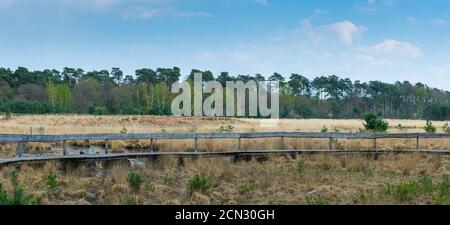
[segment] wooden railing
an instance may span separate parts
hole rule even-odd
[[[242,151],[241,144],[241,139],[274,138],[280,138],[280,148],[283,149],[283,142],[284,138],[300,138],[329,139],[329,150],[333,150],[333,139],[369,139],[373,140],[373,150],[377,150],[377,139],[416,139],[416,149],[420,149],[420,139],[432,139],[430,138],[443,139],[450,138],[450,134],[409,133],[399,133],[395,134],[383,133],[378,134],[360,133],[317,133],[295,132],[268,132],[264,133],[174,133],[170,134],[166,133],[142,134],[75,134],[53,135],[24,135],[0,134],[0,142],[15,142],[19,143],[17,153],[17,157],[21,157],[25,152],[24,143],[31,142],[44,142],[48,143],[55,142],[63,142],[63,155],[67,155],[67,141],[80,140],[105,140],[105,153],[108,154],[108,141],[113,140],[122,140],[143,139],[150,140],[149,152],[153,152],[153,144],[155,139],[190,139],[194,140],[194,151],[198,152],[198,139],[237,139],[238,151]]]

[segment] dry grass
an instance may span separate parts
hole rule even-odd
[[[270,157],[261,161],[256,158],[249,162],[241,161],[235,162],[227,158],[209,158],[187,159],[181,164],[178,158],[163,157],[152,160],[147,160],[145,168],[132,168],[126,163],[108,164],[84,164],[73,167],[56,163],[49,163],[38,165],[22,165],[19,170],[19,180],[25,191],[40,199],[42,204],[399,204],[434,204],[432,195],[419,195],[405,200],[397,198],[395,193],[386,193],[387,184],[394,185],[427,176],[437,182],[450,174],[450,158],[446,156],[398,155],[384,155],[377,159],[367,156],[347,156],[315,155],[298,158],[282,157]],[[188,187],[190,181],[194,176],[201,174],[211,177],[211,186],[206,190],[200,190],[190,193]],[[130,188],[127,182],[128,171],[135,171],[143,177],[143,183],[138,191]],[[54,190],[48,188],[43,175],[51,171],[57,173],[60,186]],[[17,168],[5,167],[0,170],[0,181],[7,190],[11,188],[8,175]],[[312,191],[316,193],[307,194]]]
[[[428,176],[437,183],[450,173],[449,156],[397,155],[384,155],[377,159],[366,156],[349,156],[315,155],[295,159],[288,157],[255,158],[249,162],[240,161],[236,162],[228,158],[212,158],[185,159],[182,164],[177,158],[164,157],[146,161],[146,168],[132,168],[127,161],[110,165],[103,163],[68,165],[53,163],[22,165],[19,170],[19,179],[26,192],[40,199],[42,204],[415,204],[450,203],[444,198],[436,201],[437,192],[406,195],[405,199],[399,197],[388,184],[401,186],[403,182],[411,182],[424,176]],[[42,126],[47,134],[86,133],[118,133],[124,128],[130,133],[151,133],[168,132],[172,133],[203,132],[215,132],[221,126],[230,124],[234,127],[233,132],[301,131],[310,132],[319,132],[325,124],[329,131],[356,132],[363,128],[361,120],[280,120],[274,124],[267,120],[239,119],[186,118],[143,116],[75,116],[47,115],[45,116],[14,116],[8,120],[0,118],[0,133],[28,134],[31,125],[35,134]],[[284,149],[328,149],[328,140],[284,138]],[[157,151],[193,151],[193,140],[156,140],[154,144]],[[199,151],[222,151],[237,150],[237,140],[199,140]],[[138,151],[149,148],[150,140],[131,140],[110,142],[112,152],[130,151]],[[390,132],[423,132],[424,121],[400,120],[390,120]],[[334,148],[344,150],[370,150],[374,144],[371,140],[354,140],[340,139],[333,142]],[[280,138],[266,139],[242,140],[242,149],[280,149]],[[415,139],[385,139],[377,142],[378,149],[415,149]],[[211,178],[211,186],[205,190],[189,192],[188,184],[193,177],[202,174]],[[450,149],[450,140],[431,140],[421,140],[421,149]],[[133,170],[143,177],[143,184],[139,191],[131,189],[127,182],[127,173]],[[7,191],[11,189],[9,175],[16,167],[0,167],[0,182]],[[14,157],[17,147],[16,143],[0,143],[0,157]],[[45,144],[27,143],[27,152],[45,152],[62,143]],[[56,172],[60,183],[59,187],[53,190],[49,189],[43,176],[51,171]],[[103,141],[72,141],[70,145],[83,147],[104,145]],[[440,132],[444,122],[433,122]],[[402,124],[402,129],[397,128],[397,124]],[[313,190],[315,194],[307,194]]]
[[[229,125],[234,127],[233,132],[253,132],[288,131],[319,132],[325,126],[330,131],[349,132],[353,133],[363,129],[363,120],[339,120],[317,119],[302,120],[284,119],[276,121],[260,119],[228,119],[196,118],[145,116],[99,116],[77,115],[24,115],[22,116],[14,116],[7,120],[0,117],[0,134],[28,134],[31,126],[34,133],[38,133],[40,128],[44,128],[45,134],[90,133],[119,133],[125,128],[128,133],[154,133],[167,132],[171,133],[206,132],[216,132],[220,126]],[[424,132],[423,127],[427,121],[413,120],[389,120],[390,126],[389,132],[393,133]],[[288,149],[328,149],[328,140],[307,139],[286,139],[284,147]],[[156,150],[163,151],[188,151],[193,150],[193,140],[156,140],[155,145]],[[236,140],[200,140],[199,145],[200,151],[220,151],[235,150],[237,146]],[[113,152],[134,151],[148,149],[150,144],[149,140],[130,140],[128,141],[113,141],[110,144]],[[415,148],[415,140],[409,139],[385,139],[378,141],[377,148],[385,150],[403,150]],[[346,140],[340,139],[334,143],[336,149],[359,150],[372,149],[373,143],[369,140]],[[263,140],[243,140],[242,145],[244,149],[276,149],[281,147],[278,139],[265,139]],[[450,140],[439,140],[421,140],[421,148],[426,149],[450,149]],[[27,152],[44,152],[50,150],[52,146],[61,147],[61,143],[46,144],[38,143],[30,143],[26,145]],[[0,157],[12,157],[17,148],[16,144],[0,143]],[[104,145],[104,141],[70,141],[69,145],[82,147],[96,146],[100,147]],[[442,131],[443,122],[433,122],[438,129],[438,133]],[[397,127],[400,123],[402,128]]]
[[[325,126],[330,131],[338,130],[341,132],[357,132],[361,129],[363,129],[362,120],[343,120],[321,119],[282,119],[274,122],[270,120],[260,119],[218,119],[193,117],[189,118],[182,117],[160,116],[101,116],[79,115],[16,115],[9,119],[0,118],[0,134],[29,134],[31,126],[33,129],[33,133],[37,133],[40,127],[44,128],[46,134],[101,133],[119,133],[123,127],[127,128],[129,133],[151,133],[165,131],[172,133],[184,133],[189,132],[191,128],[196,127],[198,132],[214,132],[222,125],[229,124],[235,127],[234,132],[256,132],[279,131],[291,131],[318,132]],[[388,120],[390,125],[389,132],[395,133],[404,132],[408,133],[415,132],[424,132],[423,127],[427,121],[419,120]],[[445,123],[441,121],[437,121],[432,123],[439,128],[438,132],[443,131],[440,129]],[[401,123],[403,130],[397,127]]]

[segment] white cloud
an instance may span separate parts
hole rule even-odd
[[[447,24],[447,21],[443,19],[437,18],[435,19],[430,19],[432,20],[428,21],[434,25],[439,26],[439,25],[443,25]]]
[[[403,42],[395,40],[389,39],[387,39],[382,42],[371,47],[371,48],[375,53],[388,56],[394,56],[407,57],[415,59],[420,58],[423,56],[421,49],[415,46],[408,42]]]
[[[380,11],[385,8],[385,7],[394,5],[398,0],[367,0],[366,2],[362,3],[356,3],[355,6],[356,10],[360,12],[367,12],[371,13]]]
[[[291,30],[277,32],[274,36],[253,43],[241,44],[227,49],[209,50],[200,57],[195,57],[198,61],[192,63],[198,67],[202,66],[210,69],[216,73],[224,70],[236,74],[244,73],[269,75],[274,72],[278,72],[287,76],[291,73],[299,73],[311,78],[317,76],[334,74],[356,80],[369,81],[377,78],[387,82],[399,80],[424,81],[425,77],[412,78],[410,74],[419,73],[423,71],[415,71],[420,63],[424,63],[421,49],[409,42],[391,39],[382,40],[370,45],[364,43],[362,31],[366,29],[349,21],[343,21],[322,25],[313,25],[308,18],[300,21],[299,28]],[[361,41],[355,41],[358,37]]]
[[[410,16],[406,18],[406,20],[407,22],[412,24],[416,24],[417,21],[415,17]]]
[[[137,6],[135,7],[131,7],[126,10],[122,15],[123,19],[150,19],[155,17],[160,16],[165,14],[167,10],[166,8],[152,8],[141,6]]]
[[[211,59],[215,57],[217,55],[214,53],[208,52],[204,52],[199,54],[198,53],[197,58],[205,60]]]
[[[248,52],[238,51],[236,52],[234,52],[230,53],[230,56],[234,59],[240,61],[245,61],[249,59],[249,54]]]
[[[269,1],[267,0],[253,0],[256,2],[262,5],[269,5]]]
[[[177,17],[183,18],[200,17],[211,17],[212,15],[206,12],[181,12],[183,13],[178,13],[174,16]]]
[[[355,40],[359,38],[362,33],[367,30],[367,28],[363,26],[356,26],[353,22],[346,20],[347,21],[343,21],[331,24],[326,27],[328,27],[339,34],[341,41],[342,41],[347,44],[353,44]]]

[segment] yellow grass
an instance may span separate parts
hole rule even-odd
[[[146,164],[145,168],[133,168],[125,162],[111,165],[99,163],[91,164],[63,165],[59,163],[50,163],[19,166],[19,179],[26,192],[41,199],[43,204],[124,204],[128,203],[145,204],[316,204],[321,203],[338,204],[429,204],[434,202],[432,196],[425,195],[402,201],[385,192],[386,184],[396,184],[413,180],[425,175],[437,182],[450,173],[450,158],[446,156],[426,156],[416,155],[383,155],[378,159],[368,156],[339,156],[327,155],[305,156],[296,159],[289,157],[270,157],[266,159],[255,157],[249,162],[235,162],[230,158],[210,158],[186,159],[182,165],[178,158],[164,157],[153,160],[144,160]],[[28,116],[14,116],[8,120],[0,117],[0,134],[28,134],[31,126],[34,133],[38,133],[40,126],[44,128],[46,134],[93,133],[119,133],[124,128],[130,133],[186,133],[192,131],[194,127],[197,132],[215,132],[222,125],[233,125],[235,132],[299,131],[310,132],[319,132],[325,125],[329,131],[350,132],[357,132],[364,127],[361,120],[280,120],[275,123],[267,120],[158,117],[154,116],[119,116],[32,115]],[[284,149],[328,149],[328,140],[284,138]],[[156,140],[154,144],[157,151],[193,151],[193,140]],[[390,120],[390,133],[409,132],[424,132],[423,127],[427,121],[405,120]],[[199,151],[224,151],[237,149],[237,140],[199,140]],[[110,141],[112,151],[138,151],[149,148],[149,140]],[[333,144],[335,149],[348,150],[370,150],[374,144],[371,140],[354,140],[338,139]],[[242,140],[242,149],[280,149],[280,139],[275,138],[268,139]],[[207,191],[188,192],[187,186],[191,178],[202,173],[212,177],[212,187]],[[378,141],[377,145],[379,149],[414,149],[416,144],[414,139],[387,139]],[[441,139],[435,140],[421,140],[421,149],[450,149],[450,140]],[[145,179],[139,192],[132,191],[127,182],[128,171],[136,171]],[[0,167],[0,182],[7,191],[11,189],[9,178],[11,171],[18,169],[14,166]],[[43,176],[50,171],[56,172],[61,185],[56,190],[49,190]],[[45,152],[62,143],[43,144],[39,143],[27,143],[27,152]],[[0,157],[14,157],[17,147],[16,143],[0,143]],[[103,146],[103,141],[74,141],[69,143],[74,146]],[[444,122],[433,122],[441,133]],[[302,173],[298,168],[301,160],[306,164]],[[317,191],[316,195],[307,193],[313,190]],[[396,128],[399,123],[404,129]],[[91,200],[93,193],[96,198]]]
[[[10,119],[0,118],[0,134],[29,134],[31,126],[34,133],[38,133],[40,127],[44,128],[46,134],[99,133],[119,133],[124,126],[131,133],[146,133],[161,132],[163,129],[168,132],[186,133],[191,128],[196,127],[198,132],[213,132],[222,125],[230,124],[235,127],[234,132],[257,132],[280,131],[288,131],[319,132],[325,126],[330,131],[337,129],[341,132],[357,132],[363,128],[363,120],[357,120],[310,119],[282,119],[275,122],[265,119],[218,119],[193,117],[189,118],[181,117],[159,116],[101,116],[79,115],[15,115]],[[423,132],[423,127],[427,122],[423,120],[388,120],[390,127],[389,132],[394,133],[405,132],[409,133],[418,132]],[[436,127],[441,128],[445,122],[441,121],[432,122]],[[406,128],[402,130],[395,127],[399,124]],[[442,128],[437,131],[442,133]]]
[[[161,116],[101,116],[79,115],[14,115],[11,119],[0,118],[0,134],[29,134],[31,126],[33,134],[39,133],[41,127],[45,134],[72,134],[95,133],[118,133],[125,128],[128,133],[158,133],[162,132],[177,133],[187,133],[193,130],[197,132],[215,132],[220,126],[229,125],[234,127],[233,132],[258,132],[285,131],[320,132],[325,125],[330,132],[335,131],[349,133],[359,132],[363,127],[363,120],[304,119],[282,119],[277,121],[262,119],[234,119],[226,118],[220,119],[191,117],[193,118]],[[401,133],[424,132],[423,126],[427,123],[422,120],[388,120],[390,127],[388,133]],[[328,140],[307,139],[286,139],[284,145],[285,149],[328,149]],[[188,151],[193,150],[193,140],[156,140],[155,145],[156,150],[163,151]],[[237,146],[236,140],[199,140],[199,147],[201,151],[217,151],[236,150]],[[148,149],[150,144],[149,140],[130,140],[128,141],[112,141],[110,144],[112,151],[119,152],[123,151]],[[402,150],[415,148],[415,140],[409,139],[386,139],[378,141],[377,148],[387,150]],[[373,143],[369,140],[345,140],[339,139],[334,145],[336,149],[357,150],[363,150],[372,149]],[[263,140],[243,140],[242,145],[244,149],[280,149],[280,143],[278,139],[265,139]],[[450,140],[421,140],[421,149],[450,149]],[[61,146],[61,143],[44,144],[40,143],[29,143],[26,147],[27,151],[49,151],[52,146]],[[5,157],[12,156],[17,147],[15,143],[0,144],[0,156]],[[68,144],[84,147],[105,145],[103,141],[73,141]],[[438,132],[442,132],[443,121],[432,123],[438,128]],[[397,128],[400,123],[404,129]]]
[[[386,192],[387,183],[393,185],[427,176],[437,182],[450,173],[449,156],[393,155],[384,155],[376,160],[368,156],[344,156],[316,155],[297,158],[283,157],[270,157],[259,163],[256,158],[249,162],[240,161],[236,162],[226,158],[209,158],[185,159],[184,164],[180,164],[177,158],[163,157],[153,160],[146,160],[145,168],[133,168],[126,164],[103,165],[99,164],[95,166],[88,164],[69,167],[56,163],[48,163],[41,165],[22,165],[19,170],[19,180],[26,193],[41,199],[43,204],[125,204],[129,203],[142,204],[321,204],[433,204],[432,194],[419,196],[403,201]],[[211,177],[211,187],[207,190],[197,190],[190,194],[188,188],[189,182],[194,176],[201,174]],[[138,191],[131,189],[127,181],[128,171],[134,171],[141,175],[144,181]],[[12,189],[9,177],[15,167],[5,167],[0,170],[0,182],[6,190]],[[43,176],[49,172],[55,172],[60,185],[57,189],[53,190],[48,187]],[[303,170],[298,167],[300,161],[304,162]],[[97,197],[94,199],[88,198],[93,194]],[[307,193],[316,190],[314,194]]]

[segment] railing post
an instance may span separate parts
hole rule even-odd
[[[67,154],[67,147],[66,140],[64,140],[63,143],[63,156],[66,156]]]
[[[377,150],[377,138],[374,138],[373,141],[374,141],[373,144],[373,150]]]
[[[109,143],[108,144],[109,140],[107,138],[105,141],[105,154],[108,154],[109,152],[109,148],[108,150],[109,146],[108,147]]]
[[[150,140],[150,144],[149,149],[152,154],[154,151],[154,140],[152,137]]]
[[[197,134],[195,134],[194,148],[195,152],[198,152],[198,141]]]
[[[416,140],[416,149],[419,150],[420,148],[419,135],[417,135]]]
[[[17,157],[22,157],[24,152],[24,146],[23,142],[19,142],[17,153]]]
[[[238,151],[241,152],[242,151],[241,142],[241,137],[239,134],[238,141]]]
[[[329,150],[333,150],[333,140],[332,136],[330,136],[329,141]]]
[[[284,136],[282,132],[280,139],[280,150],[284,150]]]

